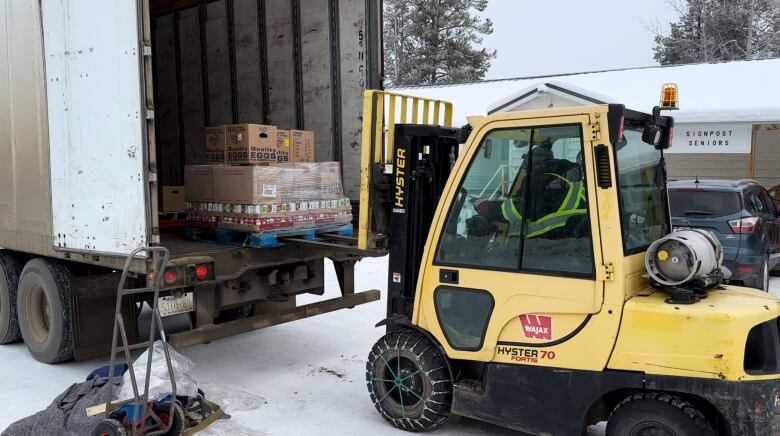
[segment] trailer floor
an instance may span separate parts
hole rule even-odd
[[[216,252],[235,251],[240,250],[242,247],[228,245],[205,241],[193,241],[185,239],[183,234],[179,233],[161,234],[161,245],[167,248],[173,258],[188,255],[202,255]]]
[[[199,382],[209,398],[225,407],[233,419],[218,422],[202,435],[281,435],[315,434],[330,435],[402,435],[381,418],[369,400],[365,384],[365,359],[374,342],[384,333],[373,325],[384,316],[385,300],[348,310],[332,313],[179,350],[197,363],[191,375]],[[104,364],[104,360],[56,365],[41,364],[32,359],[23,344],[0,346],[0,426],[2,430],[12,422],[43,409],[61,392],[71,384],[84,379],[91,370]],[[503,436],[522,436],[522,433],[466,419],[452,419],[434,434],[443,436],[481,434]],[[359,289],[377,288],[385,290],[387,258],[362,260],[358,265],[356,281]],[[339,295],[333,268],[328,267],[325,296],[319,297],[305,297],[306,303]],[[780,277],[771,279],[772,293],[780,296]],[[169,331],[178,327],[175,319],[171,319]],[[603,428],[590,434],[603,435]]]

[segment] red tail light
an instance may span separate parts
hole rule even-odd
[[[759,218],[757,217],[749,217],[745,218],[728,221],[733,233],[740,234],[748,234],[753,233],[756,228],[758,224]]]
[[[735,271],[741,273],[752,273],[753,271],[753,267],[751,266],[736,266]]]
[[[170,284],[175,283],[178,279],[178,272],[174,269],[167,269],[164,274],[164,280],[166,284]]]
[[[198,280],[204,280],[208,277],[209,273],[209,270],[208,265],[202,264],[204,265],[198,265],[195,270],[195,275]]]

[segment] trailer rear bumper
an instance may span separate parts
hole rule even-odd
[[[240,320],[202,326],[189,331],[170,335],[168,339],[169,343],[176,348],[205,343],[215,340],[272,326],[302,319],[342,309],[349,308],[379,300],[381,295],[379,290],[371,290],[347,295],[340,297],[326,300],[277,312],[264,314]]]

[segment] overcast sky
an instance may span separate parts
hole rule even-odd
[[[663,0],[644,0],[640,1],[612,0],[583,1],[579,0],[489,0],[489,5],[484,14],[494,22],[494,33],[484,38],[484,46],[498,50],[498,54],[485,78],[492,79],[653,65],[657,65],[653,58],[653,35],[646,27],[658,24],[667,30],[669,21],[675,21],[676,15]]]

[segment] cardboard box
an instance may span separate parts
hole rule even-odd
[[[214,201],[218,203],[237,204],[259,204],[279,202],[286,198],[293,198],[294,190],[295,171],[287,165],[277,166],[228,166],[216,167],[214,171]]]
[[[211,163],[225,163],[226,147],[226,130],[224,126],[219,126],[217,127],[207,127],[205,130],[205,146],[206,150],[205,161]]]
[[[314,133],[310,131],[290,130],[291,143],[290,156],[290,162],[296,163],[303,162],[315,162],[314,143]]]
[[[214,169],[222,166],[216,165],[186,165],[184,177],[185,185],[185,195],[187,201],[210,202],[214,202]]]
[[[277,153],[278,149],[277,138],[277,128],[273,126],[260,125],[256,124],[225,125],[226,141],[226,162],[230,164],[251,164],[266,165],[278,163]]]
[[[277,163],[291,163],[291,145],[290,130],[284,129],[277,129]]]
[[[162,186],[161,205],[160,212],[167,213],[176,213],[185,211],[186,207],[185,186]]]

